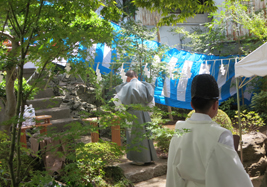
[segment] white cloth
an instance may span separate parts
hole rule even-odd
[[[191,118],[185,121],[177,121],[175,129],[190,129],[190,132],[186,133],[179,137],[175,135],[172,139],[170,145],[168,157],[167,178],[166,186],[169,187],[253,187],[250,179],[248,175],[245,171],[237,153],[234,149],[233,144],[233,138],[230,136],[231,132],[212,121],[210,117],[204,114],[194,113]]]
[[[227,130],[228,131],[224,131],[219,138],[218,142],[229,146],[230,148],[231,146],[234,150],[234,145],[233,136],[231,132]],[[209,116],[204,114],[198,113],[193,113],[195,114],[191,116],[190,120],[195,121],[208,121],[212,120]]]

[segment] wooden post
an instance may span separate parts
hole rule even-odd
[[[41,126],[40,134],[42,135],[46,135],[47,133],[47,127],[48,125],[52,125],[50,122],[50,118],[52,118],[52,116],[50,115],[40,115],[42,116],[38,116],[34,117],[36,118],[36,124],[37,128],[39,126]],[[40,120],[44,120],[44,122],[40,122]]]
[[[20,142],[22,143],[22,147],[23,147],[27,148],[26,131],[26,129],[28,129],[36,127],[41,127],[40,134],[45,135],[47,134],[47,126],[52,125],[50,122],[50,118],[52,118],[52,116],[50,115],[42,115],[40,116],[35,116],[36,121],[36,125],[25,126],[21,127],[21,133]],[[39,121],[41,120],[45,120],[43,122]]]
[[[171,111],[171,106],[167,106],[170,120],[173,121],[172,110]]]
[[[121,142],[120,129],[120,125],[115,125],[113,124],[118,124],[120,123],[120,119],[116,117],[116,119],[112,120],[112,124],[113,123],[111,127],[111,134],[112,142],[116,143],[118,146],[121,146]]]
[[[93,118],[87,118],[82,120],[85,121],[86,121],[90,123],[90,125],[95,126],[93,127],[98,127],[98,122],[96,120],[98,119],[95,117]],[[91,141],[94,142],[98,142],[99,140],[99,130],[97,133],[93,132],[91,132]]]
[[[26,135],[26,130],[25,129],[21,129],[21,133],[20,140],[22,147],[27,148],[27,144]]]

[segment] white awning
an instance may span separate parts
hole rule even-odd
[[[239,77],[242,76],[247,77],[251,77],[255,75],[258,76],[263,76],[267,75],[267,42],[266,42],[248,55],[240,61],[239,62],[235,64],[235,77]]]

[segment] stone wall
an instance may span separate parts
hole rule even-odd
[[[72,76],[68,77],[67,79],[65,75],[59,75],[55,77],[54,78],[50,83],[53,89],[56,96],[63,96],[63,98],[61,106],[66,106],[70,108],[72,117],[74,118],[95,116],[94,115],[94,114],[97,110],[97,102],[95,94],[95,88],[89,83],[84,83],[80,78],[76,78]],[[85,115],[80,113],[89,113]]]

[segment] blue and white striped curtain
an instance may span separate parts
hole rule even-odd
[[[155,102],[161,104],[179,108],[192,109],[190,104],[191,98],[191,84],[194,77],[199,74],[208,73],[215,77],[216,81],[217,80],[220,91],[220,97],[219,101],[221,102],[226,100],[230,97],[236,94],[235,77],[234,78],[235,68],[235,59],[232,57],[226,57],[216,56],[201,54],[193,54],[189,52],[181,50],[177,50],[176,48],[171,48],[167,53],[165,58],[161,60],[170,64],[170,66],[179,69],[181,74],[180,78],[175,80],[171,78],[166,77],[165,79],[157,78],[155,85],[155,91],[154,95],[155,99]],[[108,73],[111,71],[110,66],[113,61],[113,57],[116,57],[116,50],[112,50],[110,47],[105,44],[95,44],[91,49],[87,49],[82,46],[81,45],[81,49],[86,49],[89,55],[96,54],[94,61],[94,69],[97,65],[99,62],[99,68],[101,73]],[[245,87],[244,98],[247,104],[251,99],[251,92],[246,89],[250,86]],[[160,44],[155,41],[148,41],[145,43],[151,47],[156,47]],[[225,71],[225,74],[222,74],[220,67],[223,63]],[[121,28],[117,25],[112,23],[116,31]]]

